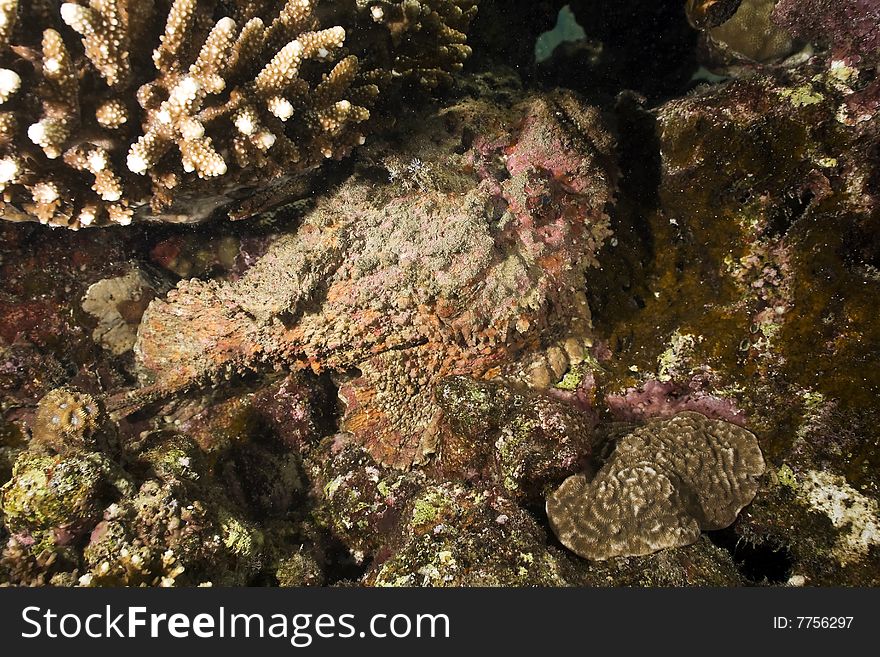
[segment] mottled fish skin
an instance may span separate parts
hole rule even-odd
[[[338,392],[346,407],[341,427],[353,433],[380,463],[406,468],[422,462],[435,448],[438,408],[433,397],[434,384],[452,374],[488,379],[511,369],[526,355],[539,353],[567,339],[582,340],[590,334],[590,315],[584,290],[586,269],[597,264],[596,253],[610,232],[608,213],[616,181],[614,142],[597,111],[569,92],[525,98],[509,110],[467,100],[446,108],[414,130],[412,150],[419,158],[408,175],[423,177],[377,187],[374,178],[357,173],[309,210],[296,232],[280,238],[250,270],[234,283],[184,281],[164,299],[154,300],[143,317],[135,352],[150,389],[172,391],[223,380],[227,375],[266,368],[301,368],[345,374]],[[461,153],[464,132],[477,135]]]

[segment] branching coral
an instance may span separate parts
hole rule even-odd
[[[197,221],[217,208],[281,184],[325,159],[342,157],[365,139],[372,106],[400,79],[436,86],[460,66],[469,53],[464,34],[476,10],[476,0],[377,1],[265,0],[256,1],[190,0],[83,0],[58,4],[2,2],[0,11],[0,216],[12,220],[34,220],[65,227],[128,223],[138,217],[175,221]]]

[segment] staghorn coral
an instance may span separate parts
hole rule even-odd
[[[217,208],[275,190],[327,158],[340,158],[365,139],[373,105],[400,81],[415,81],[431,88],[447,80],[469,54],[464,34],[476,10],[476,0],[333,1],[309,0],[238,2],[215,0],[84,0],[60,3],[1,3],[0,17],[0,216],[11,221],[29,220],[69,227],[129,223],[136,218],[198,222]],[[259,209],[258,199],[236,214],[241,217]]]
[[[734,521],[740,510],[754,498],[758,488],[757,479],[764,471],[764,460],[754,435],[741,427],[722,421],[709,419],[695,412],[683,412],[670,419],[653,421],[620,440],[610,458],[591,481],[581,474],[570,477],[547,498],[547,513],[554,531],[563,543],[579,555],[592,560],[605,560],[613,557],[644,555],[666,548],[691,544],[697,540],[701,531],[726,527]]]
[[[442,109],[432,120],[413,130],[410,145],[430,181],[418,193],[392,185],[377,189],[372,169],[356,174],[308,212],[297,232],[280,238],[259,262],[233,283],[182,281],[166,300],[155,300],[144,315],[135,351],[153,386],[113,402],[119,406],[153,394],[162,395],[265,365],[358,373],[341,383],[340,395],[347,406],[342,428],[357,435],[379,462],[404,468],[421,461],[435,448],[437,408],[432,396],[432,385],[447,375],[467,374],[481,379],[516,370],[520,356],[546,351],[567,360],[559,345],[589,334],[589,312],[583,291],[585,270],[594,262],[594,252],[608,234],[606,205],[610,203],[615,174],[611,137],[604,131],[599,113],[568,92],[526,99],[508,110],[470,101]]]

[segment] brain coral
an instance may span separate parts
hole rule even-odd
[[[29,220],[68,227],[129,223],[138,217],[180,222],[201,220],[217,208],[275,188],[327,158],[342,157],[365,138],[372,107],[402,79],[432,86],[444,80],[469,55],[464,33],[476,10],[476,0],[285,0],[99,0],[24,2],[9,0],[0,6],[0,217],[17,221]]]
[[[581,474],[570,477],[547,498],[547,513],[554,531],[564,545],[583,557],[594,560],[605,560],[613,557],[646,555],[664,548],[688,545],[696,541],[701,531],[724,528],[733,522],[741,509],[753,499],[758,489],[757,479],[764,471],[764,461],[754,434],[738,426],[693,412],[683,412],[671,418],[652,422],[621,439],[609,459],[591,481]]]

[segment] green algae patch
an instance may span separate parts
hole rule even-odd
[[[776,473],[777,480],[780,485],[795,489],[797,488],[797,481],[794,472],[790,466],[786,464],[783,464]]]
[[[435,491],[434,494],[417,498],[414,503],[411,519],[413,527],[420,527],[434,521],[444,510],[448,503],[441,493]]]
[[[782,89],[778,94],[796,107],[803,107],[820,104],[825,100],[825,97],[820,93],[811,85],[807,84],[789,89]]]

